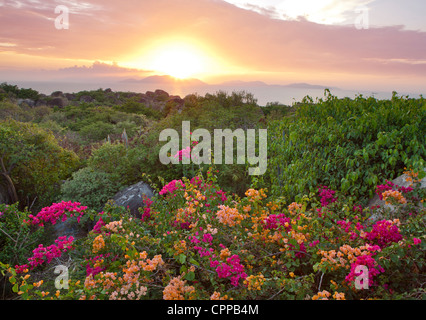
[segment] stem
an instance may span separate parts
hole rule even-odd
[[[0,227],[0,231],[1,231],[12,240],[17,244],[17,240],[13,239],[9,234],[2,229]]]
[[[18,202],[18,198],[17,194],[16,189],[12,180],[9,175],[5,172],[0,173],[4,176],[7,181],[9,185],[9,189],[11,190],[12,202],[13,203],[14,203]]]
[[[320,290],[323,278],[324,274],[324,271],[321,276],[320,283],[319,282],[318,292],[320,292]]]

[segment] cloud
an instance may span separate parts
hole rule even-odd
[[[328,24],[332,24],[341,23],[348,20],[348,16],[352,17],[356,16],[356,12],[358,8],[367,6],[375,0],[266,0],[262,1],[254,0],[223,0],[240,8],[254,11],[272,18],[287,20],[297,20],[302,18],[312,22]]]
[[[29,1],[7,1],[0,11],[0,43],[13,45],[0,46],[0,55],[16,55],[40,56],[49,59],[62,59],[64,66],[74,65],[73,61],[116,61],[120,64],[130,58],[135,59],[152,49],[153,45],[175,39],[186,39],[204,45],[209,54],[225,62],[221,72],[227,73],[233,67],[238,68],[248,74],[275,74],[275,79],[282,75],[302,75],[308,78],[320,74],[326,76],[335,75],[336,79],[368,75],[385,79],[399,77],[405,78],[418,77],[424,80],[426,65],[418,62],[426,60],[426,32],[405,30],[400,26],[374,27],[364,30],[357,30],[354,24],[338,25],[317,23],[312,21],[323,16],[334,21],[348,20],[349,13],[359,4],[367,4],[372,1],[316,1],[297,0],[279,1],[239,1],[239,6],[236,1],[202,0],[130,0],[114,1],[110,0],[62,1]],[[56,30],[54,24],[54,7],[59,4],[68,5],[72,8],[69,30]],[[303,12],[311,14],[299,19],[276,19],[277,15],[288,15],[294,17]],[[68,73],[82,74],[90,70],[76,68],[68,70]],[[306,5],[297,12],[297,3]],[[98,66],[92,66],[90,72],[96,71]],[[142,69],[145,63],[141,57],[140,64]],[[318,18],[313,13],[314,7],[318,12]],[[244,2],[245,9],[240,8]],[[288,11],[292,6],[294,11]]]
[[[0,73],[2,77],[1,81],[19,81],[24,79],[27,81],[34,81],[42,79],[45,81],[57,81],[78,82],[83,80],[86,82],[105,82],[112,81],[114,82],[130,78],[137,79],[141,79],[153,74],[153,71],[128,68],[122,67],[115,63],[111,64],[97,61],[88,66],[84,65],[49,70],[41,69],[32,70],[30,74],[27,70],[16,70],[4,68],[0,69]]]

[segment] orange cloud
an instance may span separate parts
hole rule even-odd
[[[12,55],[24,54],[28,56],[39,56],[45,59],[43,67],[47,67],[48,59],[60,59],[64,65],[74,65],[73,61],[117,61],[124,64],[129,59],[149,53],[153,48],[153,43],[166,42],[170,39],[187,38],[204,45],[204,50],[222,62],[222,69],[217,71],[225,73],[232,67],[246,74],[275,74],[275,78],[279,78],[279,74],[302,74],[308,76],[334,74],[344,77],[359,78],[363,75],[386,79],[393,77],[420,79],[425,85],[426,63],[426,32],[406,31],[396,26],[358,30],[353,26],[323,25],[300,19],[289,21],[272,19],[267,15],[236,7],[224,1],[212,0],[130,0],[114,1],[87,0],[83,6],[74,1],[65,1],[71,8],[69,30],[56,30],[54,26],[56,1],[48,0],[38,7],[31,1],[18,1],[23,5],[18,8],[5,4],[0,10],[0,57],[8,56],[9,65],[13,65]],[[144,60],[139,65],[144,68]],[[22,63],[17,60],[16,66]]]

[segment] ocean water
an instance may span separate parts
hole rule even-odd
[[[258,101],[258,104],[263,106],[270,102],[278,102],[287,105],[291,105],[302,100],[306,96],[310,96],[314,101],[318,98],[324,98],[324,89],[308,87],[294,87],[269,85],[265,86],[249,86],[237,85],[233,86],[225,85],[215,85],[187,86],[183,87],[179,86],[150,83],[124,82],[115,82],[107,83],[91,82],[87,83],[77,82],[19,82],[12,82],[22,88],[31,88],[47,95],[55,91],[61,91],[65,93],[73,93],[85,90],[93,90],[110,88],[114,91],[128,91],[142,93],[159,89],[165,90],[171,95],[177,95],[184,97],[189,94],[197,94],[203,96],[207,93],[213,94],[219,91],[224,91],[229,93],[245,91],[253,94]],[[348,97],[353,98],[360,94],[367,97],[373,96],[379,99],[388,99],[392,97],[392,92],[378,92],[334,89],[330,89],[331,93],[340,98]],[[399,95],[408,95],[413,98],[418,98],[419,94],[414,93],[398,92]]]

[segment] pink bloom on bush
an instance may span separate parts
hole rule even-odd
[[[29,215],[30,221],[25,221],[28,223],[34,225],[40,226],[44,226],[44,223],[49,222],[55,225],[60,218],[63,222],[70,218],[76,215],[78,223],[85,212],[84,211],[89,207],[85,206],[81,206],[79,202],[63,201],[60,203],[55,203],[51,205],[53,206],[43,208],[35,217],[31,214]],[[69,216],[65,213],[70,213]]]
[[[324,207],[333,202],[337,201],[337,198],[334,197],[335,191],[332,190],[325,186],[319,186],[318,188],[319,196],[321,197],[320,202],[321,200],[321,206]]]
[[[413,238],[414,245],[417,245],[421,243],[421,240],[417,238]]]
[[[163,188],[159,193],[160,195],[164,195],[168,193],[172,194],[181,187],[183,188],[185,187],[184,183],[180,180],[173,180],[165,186]]]
[[[403,238],[397,225],[395,225],[393,221],[382,220],[375,223],[371,231],[364,234],[364,238],[372,242],[377,244],[380,248],[383,248],[391,244],[391,243],[400,241]]]
[[[74,239],[71,235],[67,240],[67,236],[63,236],[58,238],[53,245],[48,247],[44,247],[41,243],[37,248],[33,250],[33,256],[30,258],[28,258],[29,263],[21,266],[15,266],[17,273],[22,273],[26,269],[33,269],[39,265],[41,265],[45,262],[49,264],[54,258],[59,258],[62,254],[68,250],[72,250],[72,243]]]

